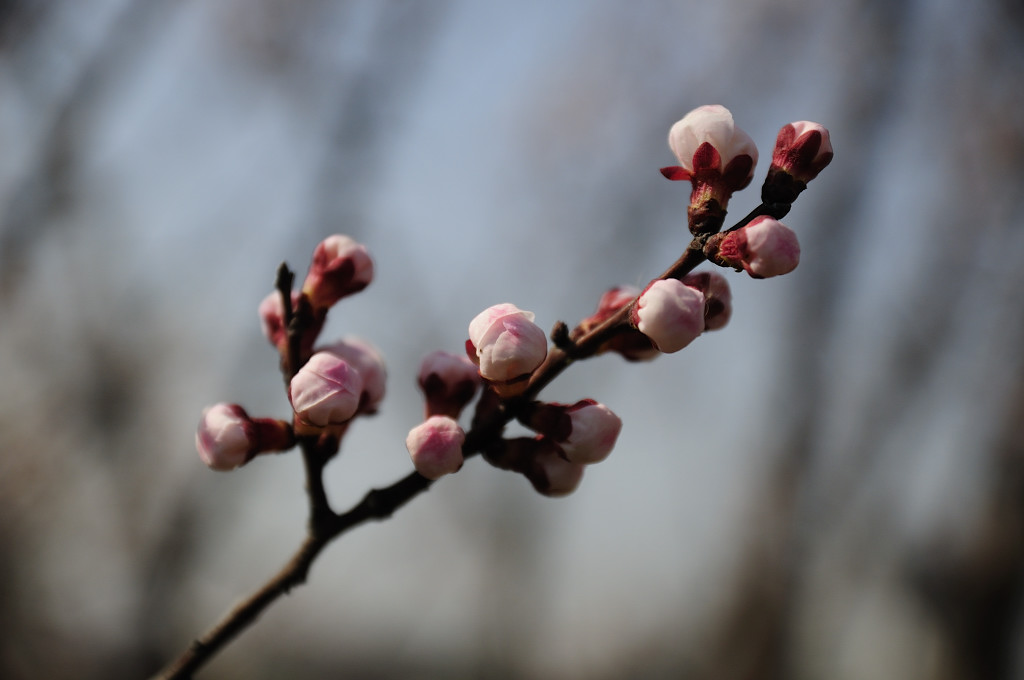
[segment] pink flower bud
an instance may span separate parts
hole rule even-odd
[[[571,405],[553,403],[549,404],[537,404],[526,413],[522,420],[527,426],[557,442],[567,460],[582,464],[591,464],[604,460],[612,450],[622,425],[621,420],[608,407],[591,399],[585,399]]]
[[[547,352],[547,338],[543,330],[533,322],[534,313],[518,309],[515,305],[506,303],[493,306],[476,316],[469,325],[469,340],[467,344],[467,353],[479,367],[480,375],[487,380],[497,382],[509,382],[529,376],[545,359]]]
[[[679,161],[680,166],[662,168],[661,173],[670,180],[690,180],[692,185],[689,214],[691,232],[696,233],[712,233],[721,227],[728,201],[733,192],[743,189],[750,183],[758,157],[757,148],[750,136],[735,125],[732,115],[724,106],[711,105],[696,108],[674,124],[670,130],[668,140],[671,149]]]
[[[659,351],[666,353],[673,353],[685,347],[704,331],[704,297],[700,292],[675,279],[653,281],[639,298],[632,320],[635,327],[652,341]]]
[[[274,347],[283,352],[287,350],[287,330],[284,320],[284,308],[280,292],[275,290],[268,295],[259,305],[258,310],[263,334]],[[298,299],[298,293],[293,291],[293,305]]]
[[[290,384],[290,399],[299,422],[318,427],[343,424],[349,421],[357,412],[364,387],[363,379],[353,365],[331,352],[316,352],[309,360],[293,377]]]
[[[558,445],[542,436],[536,440],[539,446],[526,468],[524,473],[536,490],[543,495],[551,497],[558,497],[570,494],[580,485],[584,472],[584,465],[564,458]]]
[[[833,159],[833,151],[828,130],[820,124],[807,121],[798,121],[785,125],[780,129],[773,154],[771,167],[788,173],[805,184],[817,176]]]
[[[717,330],[725,326],[731,317],[732,309],[731,291],[727,279],[716,271],[703,271],[688,274],[681,279],[684,284],[701,292],[705,300],[704,317],[705,331]]]
[[[384,397],[386,384],[386,368],[383,358],[377,349],[369,343],[361,339],[353,337],[347,337],[318,351],[329,352],[341,358],[351,365],[358,373],[362,380],[363,385],[359,400],[358,412],[368,414],[375,413]]]
[[[462,447],[465,440],[465,433],[455,420],[446,416],[431,416],[424,422],[412,429],[407,436],[406,445],[417,472],[428,479],[435,480],[445,475],[458,471],[463,463]]]
[[[517,438],[506,440],[502,439],[492,443],[483,453],[484,459],[492,465],[501,469],[514,471],[524,474],[538,492],[548,496],[560,496],[569,494],[577,487],[583,475],[585,465],[567,460],[558,444],[552,439],[543,435],[532,438]]]
[[[258,309],[263,333],[268,340],[279,352],[283,357],[287,357],[288,349],[288,336],[284,318],[284,305],[279,291],[273,291],[261,302]],[[302,325],[302,334],[299,340],[300,357],[305,358],[311,354],[312,347],[323,325],[324,317],[322,314],[311,318],[307,315],[307,323]],[[301,293],[297,291],[292,291],[291,296],[293,314],[298,313],[300,306],[306,304]]]
[[[366,248],[349,237],[341,235],[332,235],[323,240],[314,251],[312,262],[301,291],[307,295],[314,310],[322,310],[330,307],[343,297],[360,291],[372,281],[374,270],[373,262]]]
[[[196,436],[196,446],[202,461],[210,468],[221,471],[232,470],[246,463],[259,453],[286,450],[295,445],[294,437],[290,423],[268,418],[251,419],[241,406],[235,404],[219,403],[203,410]]]
[[[795,269],[799,262],[800,249],[796,234],[780,222],[768,216],[759,216],[740,229],[713,236],[705,247],[705,252],[712,261],[723,266],[734,267],[737,271],[744,270],[753,278],[765,278],[785,274]]]
[[[637,287],[627,285],[613,288],[605,292],[600,299],[595,313],[581,322],[580,327],[581,332],[588,332],[613,316],[639,296],[640,291]]]
[[[454,418],[458,417],[464,407],[472,400],[481,381],[477,366],[467,357],[436,350],[422,359],[418,377],[418,383],[426,398],[426,416],[444,415]]]

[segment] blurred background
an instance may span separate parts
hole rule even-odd
[[[542,327],[587,317],[606,288],[656,277],[685,247],[688,187],[664,181],[657,168],[674,163],[665,141],[669,125],[699,104],[724,103],[762,150],[757,179],[731,202],[733,217],[753,208],[778,128],[804,118],[829,127],[837,156],[784,220],[801,238],[803,261],[792,275],[761,282],[733,273],[734,321],[675,355],[639,366],[606,356],[575,366],[544,393],[552,401],[596,397],[624,418],[618,448],[567,499],[544,499],[521,477],[474,460],[382,524],[360,527],[330,547],[314,566],[309,583],[281,600],[199,675],[203,678],[811,678],[992,679],[1024,677],[1024,11],[1016,0],[837,0],[435,2],[288,0],[3,0],[0,8],[0,678],[146,678],[282,565],[301,540],[306,512],[301,465],[295,454],[267,457],[229,475],[206,470],[193,449],[200,408],[223,399],[270,417],[289,413],[274,352],[260,334],[256,310],[284,260],[302,275],[317,241],[339,231],[366,243],[377,261],[377,280],[331,313],[326,336],[359,335],[376,344],[389,360],[389,396],[378,416],[356,423],[326,480],[336,510],[410,471],[403,436],[422,416],[414,377],[421,357],[436,348],[460,352],[470,318],[492,303],[511,302],[536,313]]]

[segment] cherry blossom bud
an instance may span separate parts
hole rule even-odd
[[[344,297],[360,291],[373,280],[374,266],[366,247],[344,235],[332,235],[323,240],[314,251],[312,262],[301,291],[307,295],[314,310],[325,310]]]
[[[426,398],[425,410],[427,416],[442,415],[457,418],[465,406],[472,400],[481,381],[477,366],[467,357],[436,350],[422,359],[418,377],[418,383]]]
[[[591,464],[604,460],[612,450],[623,422],[606,406],[591,399],[584,399],[571,405],[552,403],[548,404],[536,403],[520,418],[525,425],[557,442],[567,460],[582,464]]]
[[[280,292],[275,290],[268,295],[260,304],[258,309],[263,333],[268,340],[279,352],[283,357],[287,357],[288,351],[288,340],[287,327],[284,320],[284,306]],[[306,323],[301,325],[302,333],[299,342],[300,358],[308,357],[311,353],[313,345],[322,328],[324,320],[324,315],[315,316],[307,314],[305,318]],[[301,293],[297,291],[292,291],[291,296],[293,314],[298,314],[305,304],[305,310],[309,312],[308,305]]]
[[[417,472],[428,479],[435,480],[445,475],[458,471],[463,463],[462,447],[465,440],[465,433],[455,420],[449,417],[437,415],[429,417],[426,421],[413,428],[407,436],[406,445]]]
[[[807,121],[798,121],[784,126],[779,131],[768,176],[762,189],[762,200],[766,203],[789,204],[806,188],[806,184],[817,176],[833,159],[833,151],[828,130],[819,124]]]
[[[543,330],[533,322],[534,314],[520,309],[512,304],[506,303],[493,306],[476,316],[469,325],[469,339],[466,346],[468,356],[478,365],[480,374],[486,380],[498,383],[506,383],[527,378],[544,360],[547,353],[547,338]]]
[[[365,340],[353,337],[347,337],[318,351],[329,352],[343,359],[354,368],[362,379],[363,386],[359,400],[358,412],[366,414],[375,413],[384,397],[386,384],[386,367],[382,356],[376,348]]]
[[[653,281],[640,297],[633,315],[632,321],[635,327],[652,341],[659,351],[666,353],[673,353],[685,347],[704,331],[704,296],[698,291],[675,279],[666,279]]]
[[[599,300],[597,309],[594,314],[582,321],[579,326],[581,333],[588,332],[613,316],[630,303],[641,293],[640,289],[633,286],[626,285],[613,288],[605,292]]]
[[[709,239],[705,247],[705,253],[712,262],[745,271],[753,278],[765,278],[785,274],[795,269],[799,262],[800,249],[796,234],[780,222],[768,216],[759,216],[743,227],[734,231],[718,234]]]
[[[222,471],[232,470],[246,463],[259,453],[286,450],[294,446],[295,440],[290,423],[268,418],[251,419],[241,406],[235,404],[219,403],[203,410],[196,436],[196,447],[203,462],[212,469]]]
[[[570,494],[580,485],[584,472],[584,465],[564,458],[558,445],[542,436],[537,439],[539,446],[524,472],[526,476],[537,491],[543,495],[551,497],[558,497]]]
[[[702,271],[688,274],[681,279],[684,284],[701,292],[705,300],[704,315],[705,331],[718,330],[726,325],[731,317],[732,309],[731,291],[728,282],[725,277],[716,271]]]
[[[290,398],[299,423],[320,427],[344,424],[356,414],[364,387],[364,382],[358,371],[353,365],[331,352],[320,351],[314,354],[292,379],[290,385]]]
[[[670,130],[668,140],[671,149],[679,161],[680,166],[662,168],[661,173],[670,180],[691,180],[692,190],[688,214],[691,232],[695,234],[713,233],[721,228],[728,202],[733,192],[743,189],[750,183],[759,156],[756,146],[748,134],[736,126],[729,110],[719,104],[696,108],[674,124]]]

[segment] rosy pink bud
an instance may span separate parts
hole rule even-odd
[[[316,352],[309,360],[293,377],[290,384],[290,398],[299,422],[318,427],[343,424],[350,420],[357,412],[364,387],[363,380],[358,371],[353,365],[331,352]]]
[[[581,332],[588,332],[613,316],[633,301],[639,295],[640,291],[637,287],[627,285],[613,288],[605,292],[600,299],[595,313],[581,322],[580,327]]]
[[[704,317],[705,331],[717,330],[725,326],[731,317],[732,309],[731,291],[727,279],[716,271],[702,271],[688,274],[681,279],[684,284],[701,292],[705,300]]]
[[[358,412],[368,414],[375,413],[384,397],[386,384],[386,367],[382,356],[376,348],[366,341],[355,337],[348,337],[317,351],[329,352],[346,361],[357,371],[362,380],[363,386],[360,396]]]
[[[524,378],[533,372],[545,359],[547,352],[547,338],[543,330],[533,322],[534,314],[520,309],[512,304],[505,303],[493,306],[476,316],[469,325],[469,340],[467,344],[467,353],[479,367],[480,376],[490,381],[506,382]]]
[[[782,127],[777,138],[772,160],[772,167],[786,172],[805,184],[817,176],[833,159],[833,151],[828,130],[822,125],[807,121],[798,121]]]
[[[432,480],[459,470],[463,463],[462,446],[465,440],[465,433],[455,420],[446,416],[431,416],[424,422],[412,429],[407,436],[406,444],[415,468],[420,475]]]
[[[705,252],[712,261],[718,264],[744,270],[753,278],[765,278],[785,274],[795,269],[799,262],[800,249],[796,234],[780,222],[768,216],[759,216],[740,229],[713,236],[706,245]]]
[[[477,366],[465,355],[455,355],[441,351],[435,351],[422,359],[418,377],[418,383],[426,398],[426,416],[445,415],[454,418],[458,417],[464,407],[472,400],[481,381]]]
[[[280,291],[274,290],[260,304],[258,308],[263,334],[273,346],[282,351],[287,351],[287,330],[284,320],[284,308]],[[293,293],[293,303],[298,301],[298,293]]]
[[[704,297],[700,292],[675,279],[666,279],[653,281],[639,298],[632,320],[635,327],[652,341],[659,351],[666,353],[673,353],[685,347],[704,331]]]
[[[557,442],[567,460],[582,464],[595,463],[605,459],[612,450],[622,425],[621,420],[608,407],[591,399],[584,399],[571,405],[554,403],[533,405],[521,420],[525,425]]]
[[[721,227],[727,204],[733,192],[743,189],[750,183],[758,157],[757,148],[750,136],[735,125],[732,115],[724,106],[711,105],[696,108],[674,124],[670,130],[668,140],[671,149],[679,161],[680,166],[662,168],[661,173],[670,180],[690,180],[692,185],[689,214],[691,232],[696,233],[712,233]]]
[[[330,307],[342,298],[362,290],[372,281],[374,270],[373,262],[366,248],[349,237],[341,235],[332,235],[323,240],[314,251],[312,262],[301,291],[307,295],[314,310],[322,310]]]
[[[196,436],[196,446],[202,460],[211,469],[223,471],[231,470],[246,463],[259,453],[289,449],[296,444],[290,423],[268,418],[251,419],[241,406],[235,404],[219,403],[203,410]]]
[[[288,351],[288,335],[284,317],[284,307],[280,292],[274,291],[267,296],[260,304],[258,309],[263,333],[270,343],[277,348],[283,357],[287,357]],[[323,325],[324,319],[323,314],[316,316],[309,315],[307,307],[306,323],[301,325],[302,333],[299,342],[300,358],[308,357],[312,351],[312,347]],[[293,314],[298,314],[301,306],[308,305],[299,291],[292,291],[291,298]]]

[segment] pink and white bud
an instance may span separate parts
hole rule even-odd
[[[356,414],[364,387],[363,379],[355,367],[333,352],[316,352],[291,380],[289,394],[293,408],[300,423],[317,427],[324,427],[345,424]]]
[[[246,463],[259,453],[286,450],[294,446],[295,440],[290,424],[283,421],[266,418],[251,419],[241,406],[235,404],[219,403],[203,409],[196,435],[196,447],[202,461],[212,469],[222,471],[232,470]]]
[[[465,441],[465,433],[455,420],[448,416],[430,416],[426,421],[415,427],[408,434],[406,444],[415,468],[420,475],[432,480],[459,470],[463,463],[462,447]]]
[[[387,373],[385,363],[379,351],[367,341],[354,337],[347,337],[333,344],[323,347],[319,351],[332,353],[349,363],[359,374],[362,379],[363,388],[360,394],[358,413],[371,414],[376,412],[385,395]]]
[[[456,418],[475,395],[481,380],[477,367],[467,356],[451,354],[443,351],[435,351],[422,359],[417,382],[426,399],[425,408],[426,416],[443,415]]]
[[[315,249],[311,265],[301,290],[307,296],[314,310],[324,310],[332,306],[342,298],[362,290],[372,281],[374,270],[373,262],[365,246],[344,235],[332,235],[323,240]]]
[[[681,279],[684,284],[701,292],[705,300],[704,315],[705,331],[717,330],[725,326],[731,317],[732,309],[731,291],[727,279],[717,271],[702,271],[688,274]]]
[[[793,176],[794,179],[805,184],[816,177],[831,161],[834,155],[828,130],[822,125],[808,121],[799,121],[783,126],[779,132],[773,154],[771,168],[783,171]]]
[[[521,419],[526,426],[558,443],[566,459],[575,463],[590,464],[604,460],[611,452],[622,426],[622,420],[606,406],[591,399],[584,399],[571,405],[554,403],[533,405]]]
[[[740,229],[713,236],[705,247],[705,252],[710,260],[718,264],[746,271],[752,278],[766,278],[788,273],[795,269],[799,262],[800,254],[800,247],[795,233],[780,222],[768,216],[759,216]]]
[[[690,228],[693,233],[712,233],[721,227],[727,204],[733,192],[743,189],[750,183],[758,158],[757,148],[750,136],[736,125],[729,110],[719,104],[696,108],[674,124],[669,133],[668,144],[681,165],[661,168],[662,175],[673,181],[690,180],[692,185],[689,214]]]
[[[476,316],[469,325],[469,339],[466,346],[468,356],[478,365],[480,374],[484,379],[499,383],[520,380],[530,375],[547,357],[547,337],[543,330],[533,322],[534,313],[518,309],[514,304],[505,303],[493,306]]]
[[[634,311],[632,321],[635,327],[649,339],[662,353],[672,353],[680,350],[688,345],[704,331],[704,296],[698,291],[675,279],[666,279],[653,281],[640,297]]]

